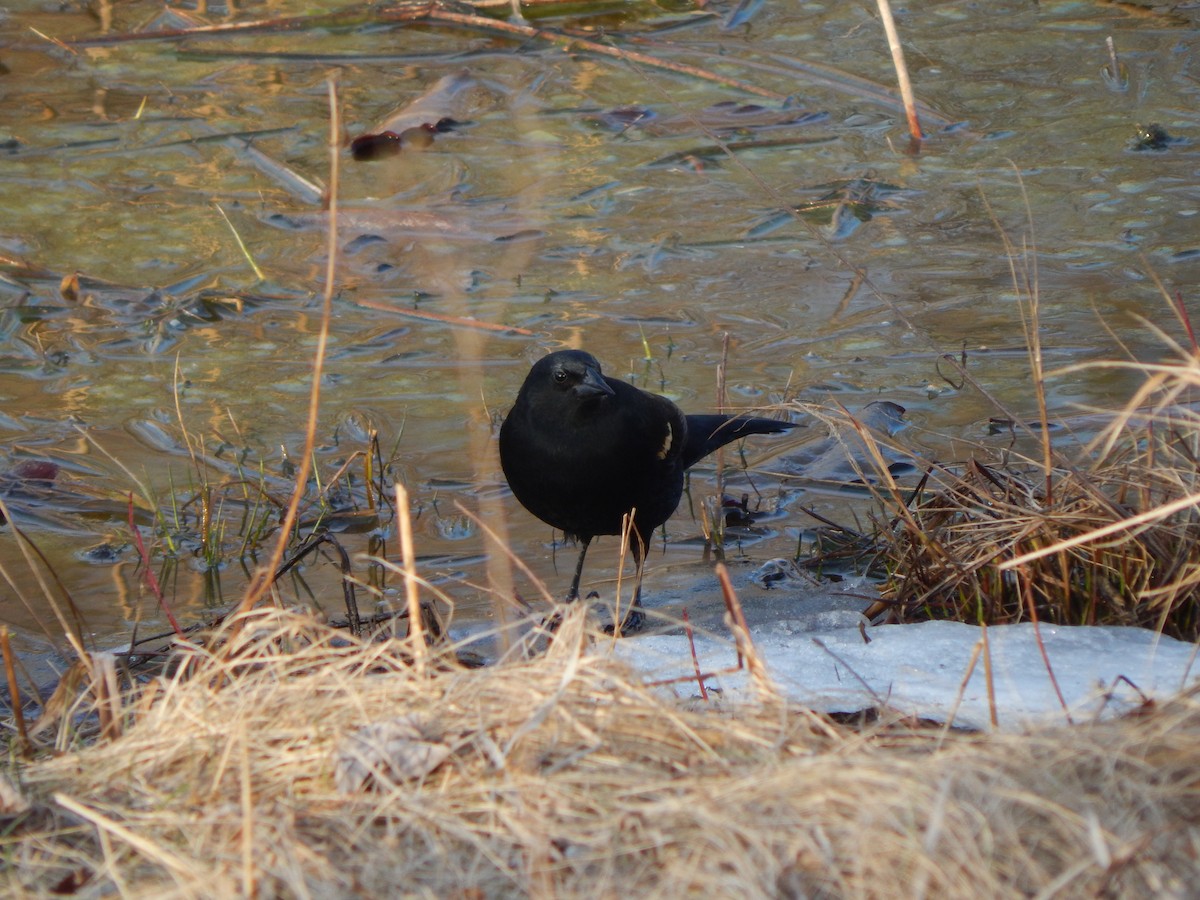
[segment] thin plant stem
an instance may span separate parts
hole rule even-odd
[[[414,668],[418,678],[424,678],[426,670],[426,646],[419,597],[414,544],[408,492],[402,483],[395,483],[396,513],[399,525],[401,551],[409,621],[409,637]]]
[[[915,142],[922,141],[923,136],[916,110],[915,100],[897,29],[891,11],[889,0],[877,0],[878,7],[888,41],[897,75],[897,80],[906,114],[911,138]]]
[[[239,613],[246,613],[261,600],[273,583],[273,574],[279,567],[292,534],[305,493],[316,441],[316,427],[320,401],[320,392],[332,313],[332,304],[338,258],[338,208],[339,162],[341,129],[336,82],[331,77],[327,82],[330,121],[329,134],[330,177],[329,181],[327,258],[322,309],[317,346],[314,356],[304,449],[300,455],[291,498],[287,508],[268,564],[257,571],[239,606]]]

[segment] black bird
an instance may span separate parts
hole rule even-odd
[[[685,470],[721,446],[748,435],[782,433],[794,424],[755,416],[685,415],[672,401],[602,374],[599,362],[590,354],[576,349],[554,352],[533,364],[499,433],[501,467],[516,498],[531,514],[580,541],[581,549],[567,600],[576,600],[587,547],[596,535],[622,533],[623,517],[634,511],[631,544],[637,570],[635,600],[624,630],[635,630],[640,623],[640,589],[642,562],[650,536],[674,512],[682,496]]]

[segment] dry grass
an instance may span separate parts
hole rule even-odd
[[[1048,492],[1040,472],[1029,475],[972,462],[943,489],[915,504],[892,537],[890,569],[896,573],[889,590],[900,622],[932,617],[993,624],[1034,620],[1071,625],[1129,625],[1155,629],[1187,641],[1200,638],[1200,609],[1197,592],[1200,569],[1200,514],[1193,500],[1172,512],[1160,513],[1163,507],[1193,493],[1177,481],[1178,470],[1155,470],[1142,461],[1126,461],[1096,473],[1057,471]]]
[[[1042,429],[1042,460],[1023,459],[1014,451],[998,466],[974,459],[959,468],[933,466],[930,482],[938,488],[918,493],[916,501],[884,477],[879,493],[891,521],[877,536],[891,576],[884,596],[896,622],[936,617],[993,624],[1034,620],[1069,625],[1128,625],[1154,629],[1190,642],[1200,639],[1200,416],[1195,400],[1200,386],[1200,353],[1175,346],[1176,360],[1156,365],[1129,364],[1146,374],[1145,384],[1120,414],[1097,412],[1109,424],[1073,459],[1065,458]]]
[[[7,819],[3,889],[10,896],[44,896],[54,890],[139,897],[280,896],[613,896],[636,889],[639,896],[1112,896],[1183,895],[1193,887],[1200,834],[1200,704],[1191,696],[1132,720],[1022,736],[948,734],[891,723],[863,732],[835,726],[805,710],[782,706],[730,709],[657,696],[590,639],[577,606],[546,654],[477,670],[432,666],[424,679],[402,661],[404,642],[356,643],[297,613],[259,610],[242,629],[227,631],[219,655],[198,652],[172,676],[153,680],[123,697],[118,737],[13,767],[10,775],[31,807]]]

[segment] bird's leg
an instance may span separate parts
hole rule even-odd
[[[639,631],[644,623],[644,613],[641,601],[641,590],[646,552],[645,545],[638,532],[635,528],[630,534],[630,546],[633,552],[635,563],[635,588],[632,602],[627,609],[623,618],[611,626],[611,633],[618,637],[622,635]]]
[[[573,602],[579,600],[579,586],[585,558],[591,540],[591,536],[580,536],[579,540],[581,547],[575,570],[574,575],[566,600],[568,602]]]

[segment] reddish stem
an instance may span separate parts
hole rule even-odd
[[[160,607],[163,611],[176,635],[181,639],[185,637],[184,633],[168,605],[158,582],[152,570],[150,558],[139,530],[134,521],[134,510],[133,495],[131,491],[128,502],[128,522],[143,566],[144,578],[148,587],[155,596]]]

